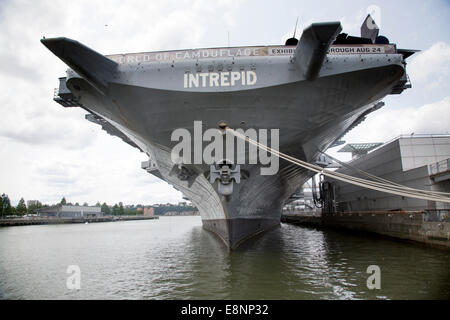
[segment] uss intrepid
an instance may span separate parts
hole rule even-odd
[[[61,78],[54,100],[66,107],[81,107],[87,111],[86,119],[101,125],[108,133],[119,137],[148,155],[149,160],[141,164],[143,169],[172,185],[197,207],[202,218],[203,228],[213,232],[232,250],[249,237],[279,225],[282,208],[302,184],[315,173],[280,159],[276,174],[261,175],[261,163],[236,164],[236,158],[218,159],[215,163],[175,162],[171,156],[171,150],[178,143],[170,138],[175,129],[183,128],[195,136],[195,123],[201,122],[202,131],[210,128],[279,129],[278,146],[280,151],[296,158],[312,163],[319,161],[321,153],[340,142],[340,138],[365,119],[369,113],[383,106],[382,98],[391,94],[399,94],[410,85],[406,72],[406,60],[415,50],[400,49],[381,34],[373,19],[368,15],[361,28],[361,35],[357,37],[343,33],[340,22],[314,23],[304,30],[299,40],[291,38],[283,45],[213,48],[103,55],[74,40],[66,38],[45,38],[40,41],[69,67],[66,76]]]

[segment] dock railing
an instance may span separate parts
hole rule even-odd
[[[426,222],[450,222],[450,210],[448,209],[434,209],[430,210],[426,209],[428,210],[424,210],[423,221]]]
[[[445,172],[450,171],[450,158],[443,160],[440,161],[429,165],[429,173],[430,175],[434,175]]]

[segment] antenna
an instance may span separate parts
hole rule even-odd
[[[299,17],[297,17],[295,26],[294,31],[293,38],[295,38],[297,26]]]
[[[297,17],[296,23],[295,25],[293,37],[286,40],[285,45],[288,46],[296,46],[298,43],[298,39],[295,38],[297,26],[298,24],[299,17]]]

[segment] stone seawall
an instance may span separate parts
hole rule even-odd
[[[447,217],[436,219],[430,219],[430,214],[426,212],[407,212],[401,211],[399,212],[353,212],[343,213],[325,214],[321,216],[307,216],[299,214],[288,214],[282,215],[281,222],[300,224],[305,226],[322,227],[329,227],[357,231],[374,233],[390,237],[419,242],[438,247],[450,249],[450,223]]]

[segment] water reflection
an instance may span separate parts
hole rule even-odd
[[[245,243],[229,254],[224,248],[217,250],[218,242],[211,235],[200,230],[193,231],[190,242],[194,244],[191,260],[193,278],[203,278],[208,286],[214,287],[214,293],[217,298],[238,299],[376,299],[447,298],[450,291],[448,280],[449,255],[444,251],[419,247],[401,242],[397,242],[379,238],[359,235],[351,235],[339,232],[317,230],[282,224],[281,227],[259,236]],[[370,274],[366,273],[367,267],[374,264],[379,265],[382,271],[382,290],[368,290],[365,282]],[[205,252],[214,252],[209,262],[205,264]],[[423,264],[414,263],[410,260],[423,260]]]
[[[332,231],[324,231],[283,224],[279,227],[245,242],[236,250],[231,252],[212,234],[202,229],[199,217],[168,217],[154,221],[124,222],[83,225],[17,227],[0,229],[0,298],[52,299],[271,299],[448,299],[450,295],[449,275],[450,259],[448,252],[378,238]],[[65,269],[71,264],[78,264],[82,271],[82,289],[78,291],[67,290]],[[381,267],[381,290],[367,290],[367,267],[373,264]]]

